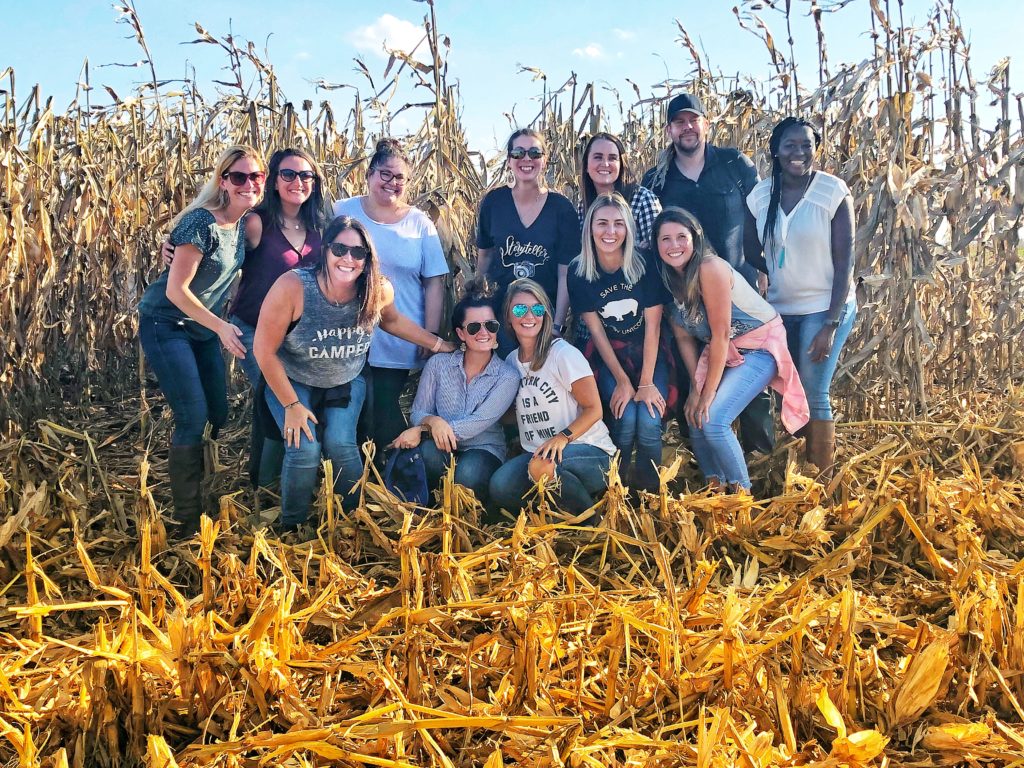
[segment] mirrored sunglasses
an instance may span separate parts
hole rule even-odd
[[[527,312],[531,312],[536,317],[543,317],[545,313],[545,308],[543,304],[539,303],[533,304],[532,306],[520,303],[512,306],[511,311],[514,317],[518,318],[522,318],[526,316]]]
[[[519,147],[515,147],[509,153],[509,157],[516,160],[522,159],[527,156],[531,159],[536,160],[544,156],[545,153],[543,149],[536,147],[525,148]]]

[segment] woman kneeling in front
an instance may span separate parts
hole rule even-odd
[[[493,476],[490,483],[491,509],[496,512],[501,509],[517,512],[521,509],[524,497],[538,478],[553,475],[560,481],[559,504],[565,511],[578,515],[593,506],[596,496],[606,489],[609,465],[616,448],[602,419],[602,406],[593,372],[581,352],[564,340],[554,337],[551,302],[543,288],[533,280],[523,278],[512,282],[507,291],[503,315],[519,345],[506,359],[520,372],[521,380],[516,400],[516,415],[521,445],[526,453],[506,462]]]
[[[281,479],[282,510],[280,528],[291,531],[305,521],[316,485],[321,453],[333,462],[336,488],[346,495],[362,474],[362,463],[356,441],[356,424],[366,395],[362,373],[374,328],[379,326],[387,332],[432,351],[451,351],[455,346],[418,326],[395,309],[392,285],[380,274],[378,257],[364,225],[349,216],[339,216],[324,231],[321,258],[316,266],[288,271],[276,281],[261,308],[253,348],[267,384],[266,401],[284,437],[286,449]]]

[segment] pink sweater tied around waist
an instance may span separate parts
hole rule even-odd
[[[730,368],[743,364],[744,360],[741,350],[763,350],[769,352],[777,363],[777,374],[768,385],[782,396],[781,421],[788,433],[794,434],[809,422],[809,408],[796,366],[788,350],[786,333],[781,317],[776,315],[772,320],[757,328],[729,341],[725,365]],[[702,389],[706,380],[710,354],[710,345],[705,345],[697,365],[695,380],[698,387]]]

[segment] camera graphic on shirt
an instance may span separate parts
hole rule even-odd
[[[513,274],[516,279],[523,278],[533,278],[535,273],[534,265],[530,263],[515,263],[513,266]]]

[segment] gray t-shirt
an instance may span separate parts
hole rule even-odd
[[[301,280],[303,285],[303,314],[286,335],[278,351],[278,356],[289,378],[307,386],[327,389],[350,382],[360,374],[365,364],[372,336],[372,330],[358,327],[359,297],[343,304],[334,304],[324,296],[317,281],[316,273],[311,267],[292,270]]]
[[[214,314],[220,316],[228,299],[229,290],[245,258],[244,216],[232,227],[221,227],[211,212],[203,207],[186,213],[172,231],[170,241],[174,246],[190,244],[195,246],[203,256],[188,287],[200,303]],[[139,304],[140,315],[182,323],[194,337],[202,339],[212,339],[216,334],[193,320],[167,298],[166,291],[169,269],[163,272],[146,290]]]

